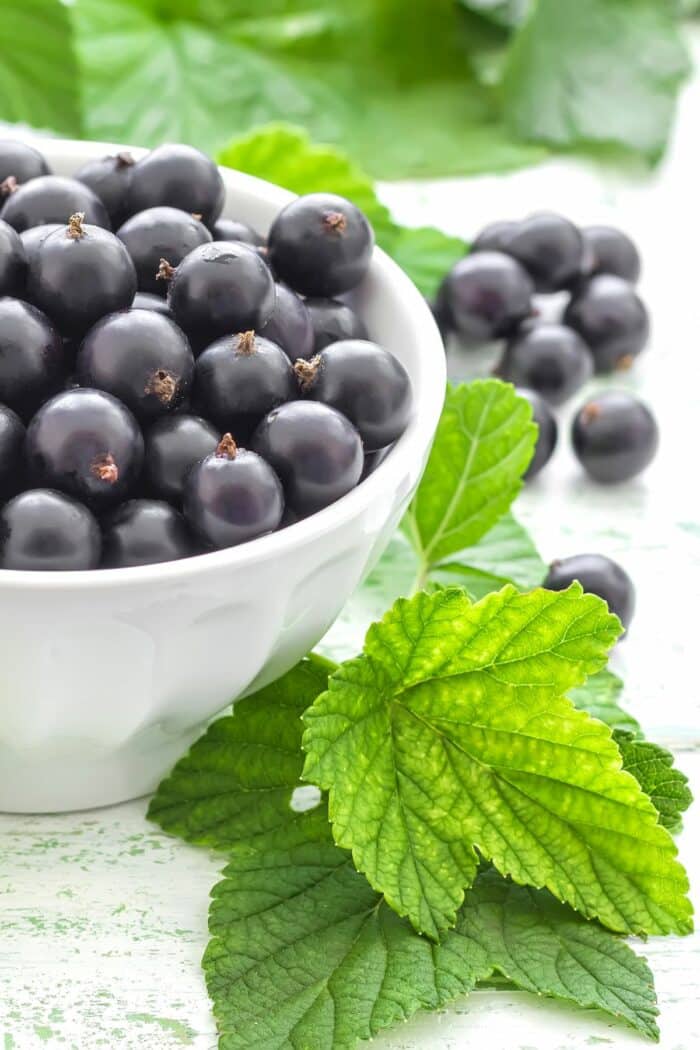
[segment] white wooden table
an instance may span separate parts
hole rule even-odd
[[[613,666],[627,680],[626,703],[653,739],[672,748],[700,797],[700,700],[698,686],[700,571],[700,292],[698,267],[700,158],[696,140],[700,114],[700,80],[685,92],[673,148],[654,184],[561,161],[511,176],[386,187],[384,195],[400,220],[414,224],[431,222],[467,237],[488,220],[516,217],[536,208],[555,208],[582,222],[612,220],[637,237],[645,257],[642,290],[653,310],[654,332],[649,352],[624,382],[647,396],[659,416],[663,440],[658,460],[643,479],[608,491],[585,484],[567,447],[567,424],[556,460],[519,500],[516,512],[533,531],[545,558],[597,550],[620,559],[638,586],[638,611],[628,639],[614,654]],[[144,800],[106,810],[54,817],[0,816],[0,1050],[53,1050],[215,1048],[216,1036],[199,965],[206,938],[208,894],[222,865],[221,858],[170,839],[144,822]],[[603,1017],[511,992],[479,991],[440,1015],[422,1016],[374,1042],[382,1050],[451,1050],[488,1045],[489,1050],[579,1050],[596,1046],[642,1046],[638,1037]],[[700,1045],[700,937],[654,940],[643,948],[657,977],[663,1050],[696,1050]],[[700,805],[687,816],[679,846],[697,889],[700,884]],[[463,358],[452,366],[467,373],[471,365]]]

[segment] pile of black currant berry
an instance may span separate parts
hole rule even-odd
[[[163,145],[136,161],[126,152],[89,163],[69,178],[52,174],[44,157],[26,143],[0,142],[0,568],[74,570],[131,566],[173,560],[245,542],[320,510],[354,488],[401,435],[410,418],[412,395],[408,373],[393,355],[370,340],[362,320],[341,297],[365,278],[375,241],[366,217],[345,198],[317,193],[292,201],[276,218],[266,240],[242,222],[221,217],[225,187],[215,163],[198,151],[183,145]]]
[[[611,226],[577,227],[567,219],[554,213],[537,213],[519,222],[500,222],[489,225],[477,236],[468,255],[457,263],[443,281],[434,310],[444,335],[454,334],[466,348],[504,340],[505,346],[495,374],[514,384],[531,403],[539,431],[536,451],[526,476],[534,477],[551,458],[559,435],[553,408],[567,401],[594,374],[608,374],[629,369],[649,339],[649,312],[635,290],[641,267],[638,249],[625,233]],[[571,426],[574,452],[589,475],[601,483],[615,483],[633,478],[650,464],[658,447],[658,426],[649,408],[631,393],[613,389],[595,397],[580,407]],[[557,321],[543,320],[537,307],[539,296],[565,292],[567,302]]]

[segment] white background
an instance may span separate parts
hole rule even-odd
[[[673,144],[665,164],[652,181],[562,160],[506,177],[385,186],[381,192],[399,220],[409,224],[431,223],[468,238],[490,220],[519,217],[538,208],[558,209],[579,222],[612,221],[625,227],[640,244],[645,264],[641,289],[653,312],[653,335],[649,351],[623,382],[648,398],[660,421],[662,442],[658,460],[642,479],[607,490],[586,484],[568,448],[567,416],[562,414],[562,439],[555,460],[518,501],[517,514],[531,529],[545,558],[597,550],[619,559],[638,586],[638,610],[628,639],[614,654],[613,667],[626,679],[626,705],[641,720],[650,737],[673,748],[700,797],[700,728],[697,661],[700,648],[700,217],[700,79],[685,90]],[[58,817],[0,817],[0,1050],[130,1049],[215,1048],[216,1038],[199,964],[205,943],[208,894],[223,863],[220,858],[169,839],[144,821],[145,801],[106,810]],[[575,1050],[597,1046],[642,1046],[640,1039],[602,1016],[508,992],[479,991],[440,1015],[424,1015],[374,1043],[378,1050],[447,1050],[488,1046],[490,1050]],[[696,1050],[700,1045],[700,938],[655,940],[642,947],[655,972],[660,1002],[663,1050]],[[680,844],[682,858],[700,885],[700,805],[688,815]],[[453,368],[466,375],[473,366],[465,356],[452,360]]]

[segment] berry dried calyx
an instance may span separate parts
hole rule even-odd
[[[94,457],[91,466],[91,473],[99,480],[111,485],[116,483],[119,479],[119,468],[111,453],[101,453]]]
[[[169,405],[173,400],[177,393],[178,387],[178,377],[163,369],[157,369],[145,385],[144,392],[155,396],[163,405]]]
[[[171,281],[174,277],[177,269],[171,265],[169,261],[162,257],[159,262],[159,267],[156,273],[156,280]]]
[[[3,197],[7,197],[16,192],[19,186],[19,183],[14,175],[10,175],[3,180],[0,184],[0,195]]]
[[[223,458],[231,460],[235,459],[238,452],[238,447],[231,433],[225,433],[216,448],[214,455],[219,458]]]
[[[85,230],[83,225],[85,218],[85,212],[77,212],[69,217],[67,231],[67,236],[75,241],[85,236]]]
[[[303,393],[307,393],[312,387],[316,379],[321,363],[321,359],[318,354],[309,360],[304,359],[300,359],[296,361],[293,367],[298,380],[300,388]]]

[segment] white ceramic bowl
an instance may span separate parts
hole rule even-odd
[[[415,397],[414,419],[384,463],[354,491],[321,512],[282,531],[233,548],[182,561],[135,568],[69,573],[0,571],[0,810],[19,812],[58,811],[108,805],[150,792],[196,737],[206,722],[234,699],[277,678],[316,645],[389,540],[420,478],[442,405],[446,376],[442,343],[426,303],[409,279],[384,253],[376,249],[367,281],[358,289],[356,302],[373,338],[396,354],[410,373]],[[227,194],[224,214],[249,222],[262,232],[292,195],[277,186],[222,168]],[[50,140],[38,143],[57,174],[70,174],[85,162],[123,148],[109,144]]]

